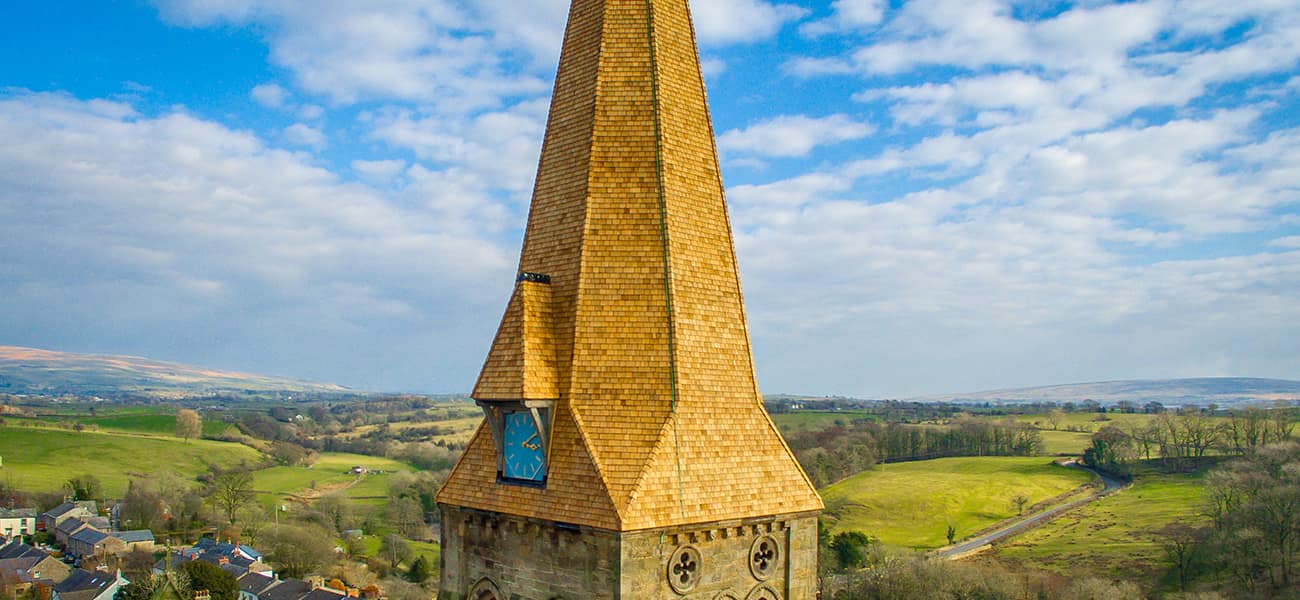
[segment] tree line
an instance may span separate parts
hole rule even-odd
[[[1035,427],[1010,419],[993,419],[974,417],[963,417],[944,425],[913,425],[894,422],[883,424],[867,419],[859,419],[815,431],[787,432],[787,440],[804,470],[816,486],[821,487],[870,468],[879,462],[889,462],[963,456],[1027,456],[1035,454],[1041,446],[1041,436]]]
[[[1203,524],[1182,522],[1172,524],[1159,531],[1159,541],[1170,564],[1170,574],[1182,590],[1211,587],[1234,599],[1293,597],[1300,591],[1298,568],[1300,549],[1300,444],[1284,441],[1256,447],[1254,451],[1220,465],[1205,475],[1205,490],[1202,500]]]
[[[1289,409],[1279,408],[1268,410],[1250,407],[1244,409],[1229,411],[1226,418],[1214,416],[1211,412],[1193,409],[1179,412],[1163,412],[1146,422],[1135,422],[1125,425],[1105,425],[1095,433],[1083,456],[1085,465],[1122,477],[1130,476],[1138,461],[1153,461],[1166,471],[1188,471],[1197,468],[1211,455],[1244,457],[1251,456],[1264,446],[1292,440],[1295,426]]]

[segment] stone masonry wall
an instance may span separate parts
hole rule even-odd
[[[488,589],[497,600],[610,599],[762,600],[815,600],[817,588],[816,516],[753,519],[695,527],[623,534],[586,528],[576,528],[443,505],[442,576],[438,600],[480,600],[477,592]]]
[[[815,515],[796,518],[773,517],[718,524],[699,528],[628,534],[623,538],[621,598],[680,598],[694,600],[815,600],[817,592],[817,524]]]
[[[609,599],[617,598],[618,538],[614,533],[587,528],[565,527],[555,524],[442,505],[442,526],[441,582],[438,600],[480,599],[469,595],[471,591],[491,589],[496,600]]]

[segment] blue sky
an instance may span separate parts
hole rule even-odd
[[[1005,387],[1130,378],[1231,375],[1300,378],[1300,6],[1291,0],[1165,0],[1121,3],[972,0],[692,0],[735,232],[761,387],[767,392],[898,397]],[[475,379],[511,286],[567,9],[565,0],[399,0],[298,2],[287,0],[46,1],[9,6],[0,48],[0,280],[0,344],[136,355],[384,390],[465,392]]]

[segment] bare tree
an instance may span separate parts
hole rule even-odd
[[[1050,410],[1047,416],[1048,421],[1051,423],[1053,430],[1058,430],[1061,423],[1065,416],[1064,411],[1058,408]]]
[[[393,569],[396,569],[400,563],[411,558],[413,553],[409,545],[401,536],[391,533],[384,536],[381,540],[380,551],[380,555],[387,559]]]
[[[1270,411],[1273,421],[1273,432],[1275,441],[1280,442],[1290,441],[1292,439],[1295,423],[1291,421],[1288,401],[1280,400],[1275,403],[1274,408]]]
[[[251,471],[241,468],[226,470],[213,469],[212,474],[208,477],[206,495],[210,502],[223,511],[230,522],[234,524],[238,510],[254,499],[253,482],[253,475]]]
[[[177,412],[176,419],[176,435],[183,438],[187,442],[191,439],[196,438],[200,435],[202,422],[200,416],[196,411],[188,409],[181,409]]]
[[[1185,591],[1204,535],[1203,531],[1183,523],[1171,523],[1157,532],[1158,538],[1166,556],[1172,564],[1178,575],[1180,591]]]
[[[322,528],[283,525],[272,529],[267,536],[268,558],[283,577],[301,578],[311,573],[320,571],[334,561],[336,556],[333,543],[321,543],[333,536]]]

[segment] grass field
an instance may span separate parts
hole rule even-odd
[[[92,474],[99,478],[108,495],[117,497],[125,493],[130,474],[149,474],[169,470],[189,479],[206,470],[208,464],[231,466],[244,462],[257,463],[262,457],[257,451],[239,444],[201,440],[183,441],[175,438],[129,435],[106,432],[75,432],[56,429],[0,426],[0,457],[4,457],[0,475],[13,482],[17,488],[35,491],[58,491],[68,478],[84,474]]]
[[[401,564],[404,568],[409,567],[410,562],[415,560],[419,556],[423,555],[435,569],[439,568],[441,551],[439,544],[430,542],[422,542],[406,540],[413,553],[412,560]],[[369,557],[378,555],[382,540],[381,536],[373,535],[366,535],[362,540],[362,546]]]
[[[258,471],[254,476],[254,488],[258,493],[258,500],[269,508],[286,500],[304,500],[328,493],[339,491],[360,505],[383,505],[386,501],[389,478],[395,473],[414,470],[410,466],[400,462],[384,458],[342,453],[323,453],[311,467],[274,467]],[[363,466],[373,471],[384,471],[358,476],[348,472],[355,466]]]
[[[1202,487],[1199,476],[1154,474],[1137,478],[1133,487],[1075,510],[1054,521],[998,546],[995,557],[1009,563],[1048,570],[1072,577],[1098,576],[1130,579],[1136,573],[1159,574],[1165,570],[1164,560],[1156,532],[1166,525],[1176,522],[1196,524],[1206,519],[1198,513]]]
[[[96,425],[100,430],[145,433],[159,435],[174,435],[176,428],[176,416],[169,414],[120,414],[108,416],[79,418],[76,421],[89,425]],[[229,423],[211,419],[204,419],[202,423],[202,435],[207,436],[217,436],[226,433],[235,428]]]
[[[407,421],[385,424],[390,432],[400,432],[405,430],[435,427],[447,430],[446,434],[427,437],[425,441],[436,442],[440,440],[449,443],[467,443],[482,422],[482,414],[469,416],[457,416],[465,411],[458,413],[453,413],[453,418],[435,421]],[[340,436],[348,439],[360,437],[377,429],[381,425],[364,425]]]
[[[1091,434],[1080,432],[1045,430],[1040,430],[1043,447],[1040,453],[1051,456],[1064,455],[1080,455],[1091,443]]]
[[[1010,499],[1020,494],[1028,497],[1030,505],[1053,498],[1090,482],[1092,478],[1088,473],[1055,465],[1044,457],[980,457],[976,458],[951,458],[883,465],[827,487],[822,492],[833,531],[857,530],[878,538],[886,545],[901,548],[931,549],[946,545],[946,528],[950,523],[956,528],[959,539],[1016,514]]]
[[[846,425],[856,419],[873,417],[869,411],[825,411],[802,410],[794,412],[774,414],[770,416],[781,431],[812,430],[824,429],[835,425],[838,420]]]

